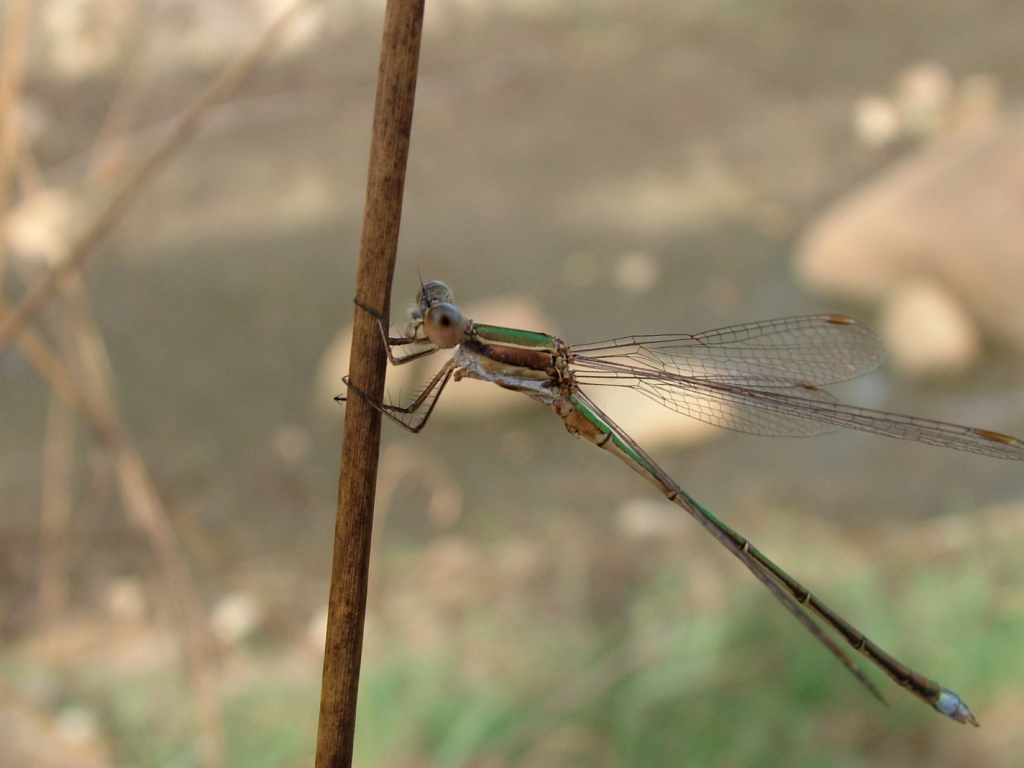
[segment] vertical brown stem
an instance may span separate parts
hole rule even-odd
[[[352,762],[356,707],[366,601],[373,508],[380,442],[381,416],[362,398],[352,397],[347,404],[341,464],[316,758],[316,768],[347,768]],[[357,280],[357,301],[387,317],[397,248],[406,165],[408,154],[425,0],[387,0]],[[386,358],[374,317],[364,310],[356,308],[349,374],[354,384],[371,398],[383,398]]]

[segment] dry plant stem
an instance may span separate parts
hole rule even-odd
[[[141,17],[139,30],[129,50],[124,54],[127,65],[109,105],[92,147],[85,177],[93,181],[105,173],[114,156],[114,164],[121,165],[120,156],[131,141],[131,121],[137,115],[143,93],[141,72],[145,69],[144,55],[147,42],[158,34],[158,18],[161,12],[160,3],[142,3],[138,11]]]
[[[89,394],[83,392],[54,355],[38,340],[23,345],[62,398],[71,401],[86,415],[101,441],[112,451],[121,497],[131,520],[144,531],[153,546],[171,598],[181,620],[190,672],[196,690],[200,727],[204,736],[203,763],[216,767],[224,763],[224,737],[214,672],[206,640],[204,617],[187,565],[179,552],[172,526],[144,463],[124,429],[113,402],[113,393],[102,375],[94,376]],[[0,320],[0,351],[14,339],[57,289],[76,274],[96,245],[121,218],[144,187],[197,130],[209,109],[237,88],[273,50],[287,26],[304,8],[309,0],[299,0],[273,23],[246,54],[232,64],[182,117],[164,143],[153,152],[113,196],[107,206],[54,269],[38,282],[15,312],[5,312]],[[94,375],[107,364],[94,354],[103,347],[95,335],[81,339],[83,349],[89,348]],[[6,178],[17,153],[15,144],[1,160]],[[0,148],[8,151],[9,138]]]
[[[32,0],[9,0],[6,4],[6,13],[3,26],[3,39],[0,45],[0,295],[3,295],[6,255],[6,214],[9,208],[13,171],[17,164],[19,139],[20,107],[32,12]]]
[[[157,565],[180,627],[185,655],[198,709],[198,726],[203,739],[202,760],[207,766],[221,766],[225,763],[226,743],[214,661],[200,596],[187,563],[181,552],[170,517],[141,455],[135,446],[117,408],[113,372],[105,344],[91,309],[81,276],[75,273],[60,288],[65,301],[68,344],[71,348],[65,357],[76,359],[80,384],[84,397],[98,414],[107,431],[100,436],[112,459],[122,502],[130,523],[146,537],[156,556]]]
[[[31,330],[18,338],[18,344],[52,387],[51,409],[61,407],[57,399],[76,409],[93,431],[100,444],[110,453],[124,510],[131,525],[143,533],[156,555],[156,563],[181,631],[183,649],[197,705],[197,718],[202,740],[203,764],[220,767],[225,762],[225,737],[213,657],[199,594],[182,553],[171,520],[139,451],[135,447],[117,409],[112,367],[80,277],[75,273],[62,285],[62,311],[54,316],[54,334],[61,342],[61,357],[57,357],[43,342],[27,343],[36,336]],[[67,543],[60,541],[60,497],[44,491],[43,530],[45,563],[41,567],[40,600],[44,607],[60,597],[60,557]],[[62,456],[47,456],[47,476],[51,467],[60,472]],[[61,446],[51,446],[48,432],[48,451],[61,451]]]
[[[61,532],[66,526],[63,492],[65,455],[73,435],[73,429],[68,429],[67,443],[60,435],[64,430],[63,417],[70,409],[85,421],[101,444],[111,451],[126,511],[136,526],[142,528],[159,556],[158,560],[174,602],[183,600],[188,604],[183,613],[186,654],[191,658],[190,669],[204,679],[194,681],[203,715],[203,724],[219,734],[220,710],[212,710],[216,703],[212,664],[208,657],[200,602],[194,586],[174,543],[174,534],[163,505],[153,489],[151,475],[126,434],[110,392],[100,393],[81,376],[72,376],[64,361],[34,329],[29,329],[16,340],[19,350],[51,388],[50,421],[47,431],[44,473],[48,480],[44,487],[40,579],[40,601],[44,618],[57,614],[64,599],[63,567],[66,545]],[[11,310],[0,299],[0,317]],[[103,349],[103,364],[92,369],[109,369]],[[139,504],[135,501],[152,493],[152,498]],[[154,520],[149,512],[154,508],[160,520]],[[221,739],[208,736],[207,740],[216,743]],[[94,342],[84,347],[97,347]],[[193,626],[187,626],[190,617]]]
[[[18,349],[57,395],[67,404],[91,421],[97,421],[97,413],[83,397],[80,390],[61,359],[56,354],[45,339],[33,329],[28,329],[17,340]],[[0,318],[7,316],[13,309],[0,298]]]
[[[381,415],[361,398],[353,396],[347,403],[339,489],[315,768],[348,768],[352,761],[358,682],[361,658],[374,499],[381,430]],[[397,248],[406,165],[408,154],[422,27],[424,0],[388,0],[386,7],[357,281],[357,301],[387,317]],[[353,383],[372,398],[382,399],[386,358],[375,319],[364,310],[356,308],[349,374]]]
[[[142,162],[112,197],[105,208],[51,271],[31,289],[13,313],[0,322],[0,352],[9,344],[50,298],[58,285],[79,269],[97,245],[118,222],[143,189],[177,151],[182,148],[200,126],[209,109],[238,88],[272,52],[289,24],[303,11],[310,0],[298,0],[269,26],[249,50],[227,68],[189,109],[178,122],[166,140]]]
[[[110,371],[105,351],[94,327],[90,334],[80,314],[74,326],[79,333],[93,336],[81,340],[77,356],[89,358],[81,367],[81,375],[72,376],[64,362],[32,328],[17,339],[20,350],[50,386],[54,397],[75,410],[91,428],[99,442],[111,453],[123,505],[133,525],[142,530],[152,546],[170,598],[181,623],[185,653],[198,705],[200,725],[205,744],[205,765],[216,766],[224,763],[224,735],[215,675],[200,600],[186,563],[178,549],[176,535],[147,468],[127,433],[115,407],[112,388],[105,383],[105,373]],[[41,571],[50,572],[53,583],[54,558],[49,556]],[[50,515],[44,511],[44,540],[51,531]],[[60,457],[47,458],[47,463],[59,463]],[[0,313],[10,311],[0,300]],[[53,504],[44,500],[44,508],[50,508]],[[41,593],[54,591],[41,586]],[[57,557],[57,548],[50,551]]]

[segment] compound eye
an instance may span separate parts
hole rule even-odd
[[[442,348],[448,348],[458,345],[463,339],[466,322],[457,307],[452,304],[443,302],[428,309],[424,316],[423,326],[427,337],[430,341]]]

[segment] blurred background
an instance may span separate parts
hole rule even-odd
[[[641,0],[428,0],[393,310],[397,326],[421,279],[443,279],[473,320],[553,332],[573,343],[641,333],[690,332],[795,313],[846,312],[878,329],[891,358],[884,368],[835,391],[854,403],[1024,435],[1024,48],[1024,4],[1002,0]],[[0,362],[0,766],[310,766],[315,740],[343,405],[333,403],[345,371],[383,9],[381,0],[331,0],[298,15],[261,69],[207,114],[192,141],[136,196],[128,213]],[[878,704],[715,543],[624,465],[570,436],[547,409],[475,382],[456,383],[422,435],[385,426],[355,758],[359,766],[1018,766],[1024,758],[1024,481],[1020,465],[861,434],[773,440],[702,428],[646,402],[608,403],[614,417],[692,494],[894,655],[961,694],[984,726],[979,731],[948,722],[869,669],[891,706]],[[271,0],[6,0],[0,75],[3,315],[63,255],[223,68],[246,51],[285,6]],[[389,381],[397,400],[427,380],[439,358]]]

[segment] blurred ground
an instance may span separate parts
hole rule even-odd
[[[788,266],[796,238],[831,201],[916,148],[909,141],[878,150],[858,142],[850,121],[857,98],[888,89],[904,67],[936,60],[957,77],[990,73],[1012,102],[1024,93],[1024,5],[946,0],[674,3],[652,1],[624,4],[445,5],[431,12],[425,33],[394,305],[397,314],[422,278],[448,281],[460,302],[520,292],[543,307],[564,339],[583,342],[628,333],[690,330],[827,308],[872,320],[870,308],[830,304],[797,289]],[[314,731],[318,657],[306,636],[326,598],[341,416],[312,401],[319,359],[340,328],[350,322],[380,26],[378,9],[365,6],[264,70],[169,168],[91,261],[86,281],[112,360],[124,416],[165,497],[210,611],[232,592],[256,601],[255,634],[224,654],[228,693],[254,677],[309,681],[297,697],[313,716],[275,765],[308,764]],[[390,495],[377,524],[376,614],[367,645],[369,670],[404,640],[453,651],[469,618],[496,593],[514,604],[489,627],[514,647],[518,633],[571,658],[588,633],[630,636],[641,601],[678,570],[681,554],[703,565],[710,585],[688,584],[687,609],[718,611],[744,575],[695,533],[657,525],[652,539],[626,537],[638,500],[658,502],[658,495],[608,457],[568,438],[555,419],[538,407],[488,421],[440,420],[416,438],[386,428],[383,484]],[[1024,494],[1020,466],[857,434],[782,441],[726,434],[702,447],[657,453],[669,471],[702,502],[758,541],[785,567],[824,591],[878,559],[881,601],[894,568],[911,587],[933,572],[914,547],[932,518],[1012,520],[978,511],[1015,502]],[[10,680],[48,679],[36,699],[54,710],[71,699],[104,700],[66,661],[67,648],[43,655],[34,613],[45,389],[24,360],[9,351],[0,360],[1,635]],[[71,564],[71,612],[91,641],[76,646],[91,663],[106,641],[111,590],[126,578],[155,587],[148,549],[123,520],[106,460],[79,437]],[[918,386],[883,371],[842,392],[857,403],[1024,434],[1021,359],[993,345],[970,375]],[[71,189],[86,212],[93,190],[76,188],[124,74],[115,68],[75,82],[39,71],[30,81],[29,98],[41,121],[33,146],[46,183]],[[848,765],[944,764],[982,754],[990,765],[1013,765],[1024,752],[1018,735],[970,743],[973,732],[942,733],[944,748],[890,751],[900,727],[880,737],[876,725],[910,709],[885,710],[866,700],[856,725],[831,723],[850,738]],[[215,69],[181,61],[132,80],[132,123],[145,140],[194,99]],[[929,673],[956,676],[975,645],[927,609],[901,648],[940,647]],[[649,764],[589,741],[584,728],[517,758],[529,764]],[[782,618],[760,650],[776,660],[812,653],[810,641]],[[413,758],[366,754],[366,765],[457,763],[426,737]],[[721,759],[690,757],[694,764],[773,764],[753,723],[750,749]],[[164,744],[161,758],[124,744],[112,750],[117,764],[165,765],[175,751]],[[425,516],[423,499],[437,480],[458,490],[436,522]],[[842,611],[883,636],[886,615],[853,597]],[[1019,614],[1020,576],[1012,559],[999,583],[1009,596],[1000,617]],[[1020,713],[1010,687],[984,687],[991,711]],[[738,701],[779,682],[741,679],[727,685],[726,701]],[[505,665],[474,646],[478,682]],[[823,540],[835,545],[837,570],[807,552]],[[145,623],[163,618],[159,597],[142,596]],[[934,718],[914,722],[921,741],[949,725]],[[623,279],[622,263],[653,269],[655,280]],[[532,615],[571,635],[545,640]],[[738,727],[726,706],[705,728]],[[118,714],[100,712],[98,729],[108,736]],[[775,526],[805,543],[786,550]],[[841,667],[822,663],[822,675],[842,679]],[[544,595],[556,566],[560,594]],[[267,702],[284,696],[268,683]],[[967,558],[952,571],[979,568]],[[1018,688],[1024,670],[1007,673]]]

